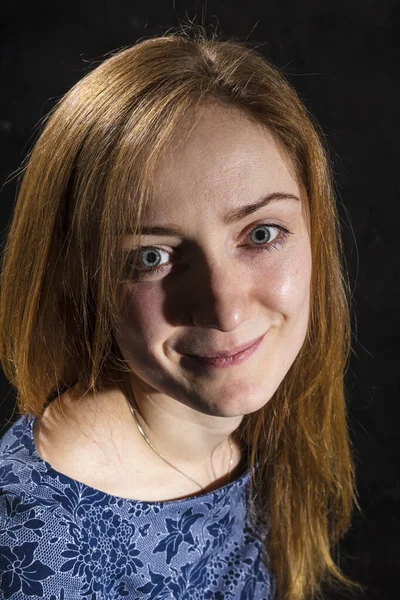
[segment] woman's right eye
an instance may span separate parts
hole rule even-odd
[[[169,254],[171,253],[161,248],[151,246],[146,247],[142,247],[132,252],[132,256],[138,255],[138,263],[135,267],[135,270],[141,273],[147,274],[155,272],[159,272],[163,270],[170,264],[169,262],[161,263],[162,257],[162,253]]]

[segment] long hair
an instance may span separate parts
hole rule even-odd
[[[3,371],[16,390],[19,413],[40,417],[48,401],[67,389],[96,393],[110,385],[110,373],[129,371],[111,333],[117,325],[122,301],[118,284],[131,275],[134,265],[119,244],[127,231],[139,232],[144,212],[151,207],[151,193],[158,162],[164,150],[190,130],[195,108],[209,102],[235,108],[251,120],[267,127],[287,151],[298,181],[306,192],[310,224],[312,264],[310,314],[307,334],[300,352],[270,401],[254,413],[245,416],[235,435],[247,447],[251,471],[249,513],[263,535],[263,559],[276,577],[277,600],[302,600],[319,597],[324,583],[349,589],[364,589],[343,574],[334,555],[339,542],[349,528],[354,502],[358,508],[355,473],[347,422],[344,376],[351,348],[349,292],[329,156],[318,127],[283,74],[247,43],[209,38],[201,26],[148,39],[113,53],[72,87],[45,118],[43,129],[21,168],[18,195],[2,256],[0,291],[0,352]]]

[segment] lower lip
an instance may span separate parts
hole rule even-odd
[[[264,338],[265,334],[260,338],[252,345],[246,349],[234,355],[229,357],[207,358],[200,357],[188,355],[184,355],[188,358],[205,367],[210,367],[227,368],[233,366],[238,365],[244,362],[253,355],[261,344]]]

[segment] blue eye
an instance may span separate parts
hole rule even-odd
[[[158,268],[160,261],[160,252],[167,252],[160,249],[161,248],[155,248],[149,247],[141,250],[141,255],[144,261],[151,264],[147,264],[147,267],[150,271]]]
[[[272,226],[264,225],[260,225],[255,228],[248,234],[252,236],[254,232],[257,232],[256,239],[257,237],[257,246],[260,241],[260,245],[269,242],[271,238],[272,237],[270,232],[268,231],[271,227]],[[275,239],[279,233],[277,233],[275,237],[271,239]],[[275,226],[274,229],[278,229]],[[265,236],[267,236],[266,238],[265,240]]]
[[[279,246],[283,245],[290,234],[294,233],[278,225],[268,224],[261,224],[252,229],[248,236],[252,238],[254,246],[250,250],[265,250],[269,251],[278,250]],[[161,253],[170,254],[170,252],[155,246],[143,246],[129,254],[133,256],[138,252],[140,265],[135,267],[140,277],[163,271],[171,264],[170,262],[162,263]],[[276,231],[276,235],[270,234],[271,229]],[[147,261],[147,265],[142,264]]]

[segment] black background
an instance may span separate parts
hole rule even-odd
[[[400,502],[399,454],[397,419],[399,354],[399,306],[398,283],[400,279],[398,150],[399,114],[400,3],[396,1],[291,1],[273,0],[237,2],[138,1],[72,0],[57,2],[32,2],[12,0],[1,2],[0,99],[0,224],[2,244],[12,213],[16,189],[15,172],[32,144],[35,126],[61,96],[100,61],[105,53],[176,27],[186,19],[206,24],[209,33],[216,29],[224,39],[248,40],[285,73],[294,85],[304,103],[321,124],[332,155],[343,236],[353,289],[353,352],[346,380],[348,390],[350,431],[355,450],[357,481],[362,513],[355,512],[352,526],[342,544],[341,566],[346,573],[369,588],[365,596],[345,596],[329,592],[326,598],[363,597],[368,599],[391,600],[400,598],[399,506]],[[16,419],[14,390],[0,370],[1,435]]]

